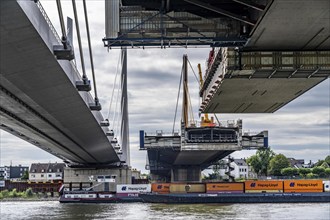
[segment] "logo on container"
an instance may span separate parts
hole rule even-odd
[[[250,184],[250,187],[255,187],[256,186],[256,182],[255,184],[254,182]]]
[[[295,187],[295,183],[294,182],[290,182],[289,186],[290,184],[290,187]]]
[[[126,191],[127,187],[125,186],[123,186],[121,190],[124,191]]]

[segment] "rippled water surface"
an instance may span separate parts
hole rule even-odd
[[[56,201],[38,202],[32,202],[24,201],[22,202],[1,202],[1,220],[18,219],[101,219],[136,219],[140,220],[155,219],[180,219],[184,220],[193,219],[249,219],[255,220],[260,219],[265,220],[272,219],[280,220],[284,219],[315,220],[330,220],[330,203],[312,203],[282,204],[230,204],[226,205],[220,204],[205,205],[201,204],[195,205],[177,205],[155,204],[134,203],[110,204],[62,204]]]

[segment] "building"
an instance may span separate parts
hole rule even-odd
[[[239,178],[254,178],[253,172],[252,171],[251,173],[251,169],[246,162],[246,160],[244,159],[233,159],[229,166],[231,167],[230,175],[236,179]],[[219,175],[224,179],[228,179],[228,175],[225,173],[228,173],[229,168],[224,164],[228,164],[228,159],[224,159],[222,164],[220,166]]]
[[[137,179],[141,179],[141,171],[140,171],[136,169],[132,169],[132,178]]]
[[[289,162],[290,162],[290,166],[293,168],[298,168],[296,169],[303,168],[309,168],[313,167],[314,164],[313,163],[311,160],[307,163],[305,163],[304,159],[298,159],[292,158],[288,158]]]
[[[297,168],[297,169],[305,167],[304,166],[304,159],[298,159],[292,158],[288,158],[289,162],[290,162],[290,166],[293,168]]]
[[[0,167],[0,179],[11,180],[20,180],[29,169],[29,167],[28,166],[24,166],[21,165],[17,166],[6,166]]]
[[[246,159],[234,159],[233,163],[232,161],[230,165],[230,166],[234,168],[235,169],[231,171],[231,175],[235,177],[236,178],[248,178],[249,176],[249,168],[245,160]]]
[[[7,175],[7,168],[9,167],[0,167],[0,180],[6,179]]]
[[[58,181],[63,180],[65,164],[63,163],[33,163],[31,166],[29,176],[29,180],[32,182],[45,182]]]

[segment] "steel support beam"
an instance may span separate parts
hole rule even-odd
[[[206,9],[212,11],[226,16],[231,18],[235,20],[239,20],[240,21],[248,24],[254,26],[255,24],[256,23],[248,19],[244,18],[243,17],[227,11],[222,9],[220,9],[211,5],[198,0],[184,0],[184,1],[195,5]]]
[[[244,0],[231,0],[233,1],[240,4],[244,5],[259,11],[263,11],[265,8],[265,6],[259,5],[254,3],[250,1]]]

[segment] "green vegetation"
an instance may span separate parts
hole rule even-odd
[[[316,167],[312,168],[312,173],[318,176],[319,177],[325,177],[325,168],[321,166],[320,167]]]
[[[283,176],[294,177],[298,175],[298,173],[301,178],[309,178],[307,179],[316,178],[330,178],[330,168],[325,168],[322,166],[317,166],[319,167],[309,168],[298,168],[300,169],[292,168],[285,168],[281,170],[281,173]]]
[[[324,160],[330,167],[330,155],[328,155]]]
[[[315,164],[313,168],[298,168],[290,167],[290,161],[282,154],[276,154],[269,148],[267,149],[259,149],[256,154],[248,158],[247,161],[248,165],[252,167],[255,172],[259,175],[263,175],[284,176],[294,178],[300,177],[301,178],[330,178],[330,155],[326,156],[324,160],[320,160]]]
[[[254,155],[248,158],[247,161],[248,165],[252,166],[253,170],[259,175],[267,175],[269,169],[269,165],[272,158],[274,157],[275,153],[269,148],[265,149],[259,149],[256,153],[256,155]]]
[[[28,180],[29,178],[29,172],[27,171],[26,170],[21,178],[23,180]]]
[[[311,173],[311,169],[309,168],[299,168],[298,171],[299,175],[304,178],[305,178],[307,174]]]
[[[287,168],[283,168],[281,171],[281,174],[284,176],[295,176],[299,175],[299,170],[295,168],[289,167],[285,167]]]
[[[288,159],[282,154],[278,154],[271,159],[269,163],[269,174],[271,175],[280,176],[282,175],[281,172],[282,169],[290,167],[290,163]]]
[[[36,197],[35,192],[34,194],[31,188],[29,188],[24,192],[17,192],[17,189],[14,189],[10,191],[6,190],[1,191],[0,194],[0,199],[9,198],[32,198]]]
[[[330,168],[326,168],[325,171],[325,175],[330,178]]]

